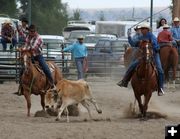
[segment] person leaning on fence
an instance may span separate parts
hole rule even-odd
[[[47,77],[51,86],[51,89],[54,91],[56,91],[56,87],[53,80],[50,69],[49,68],[45,61],[44,56],[43,58],[42,51],[43,41],[39,34],[37,33],[35,25],[30,25],[29,28],[29,35],[27,36],[25,44],[24,49],[28,49],[32,51],[33,55],[33,59],[34,61],[38,61],[43,71]]]
[[[19,43],[24,44],[26,40],[26,38],[28,34],[28,20],[26,18],[22,18],[21,21],[21,25],[18,25],[17,28],[19,36]]]
[[[77,39],[77,40],[78,41],[73,44],[63,49],[62,52],[72,52],[73,56],[75,59],[75,61],[78,73],[78,79],[83,79],[84,77],[84,72],[88,71],[87,70],[87,48],[83,43],[84,36],[83,38],[83,36],[79,36]]]
[[[172,34],[169,30],[169,28],[170,28],[168,24],[164,24],[163,29],[164,30],[159,33],[157,38],[160,48],[164,46],[172,46],[172,42],[173,38],[172,39]]]
[[[159,53],[159,49],[160,49],[158,44],[157,41],[156,37],[150,32],[150,28],[148,24],[146,23],[145,23],[141,25],[141,31],[142,35],[139,39],[139,41],[144,40],[150,40],[152,44],[154,54],[153,52],[153,54],[156,66],[158,73],[158,79],[159,83],[158,94],[160,96],[164,94],[163,87],[163,73],[164,75],[163,70],[161,64]],[[133,60],[125,74],[122,80],[116,84],[119,85],[121,87],[126,87],[128,86],[128,82],[130,81],[133,74],[136,68],[139,63],[139,59],[135,59],[137,60]]]
[[[13,27],[11,26],[12,24],[10,20],[6,20],[3,24],[2,26],[1,33],[1,42],[3,47],[3,51],[6,51],[7,47],[7,43],[10,43],[10,50],[12,50],[15,45],[16,47],[17,41],[15,31]]]

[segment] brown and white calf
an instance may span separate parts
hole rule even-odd
[[[89,104],[86,102],[91,102],[95,107],[97,112],[100,113],[102,113],[102,111],[98,106],[95,100],[92,96],[92,93],[90,88],[86,81],[82,80],[74,81],[64,79],[57,82],[59,83],[56,84],[57,90],[57,94],[52,94],[54,93],[50,90],[47,91],[45,98],[45,102],[46,106],[50,107],[54,106],[54,107],[55,111],[58,110],[58,115],[56,120],[59,120],[64,109],[66,109],[67,113],[67,122],[69,122],[68,111],[67,107],[70,105],[77,104],[81,103],[87,110],[89,114],[90,119],[92,119],[91,113],[89,108]],[[59,109],[59,105],[61,105],[60,107]],[[55,106],[53,105],[57,105]]]

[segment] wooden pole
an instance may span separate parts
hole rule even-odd
[[[180,0],[173,0],[173,19],[176,17],[180,18]]]

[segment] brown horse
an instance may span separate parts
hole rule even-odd
[[[141,57],[139,59],[140,61],[134,74],[133,74],[131,82],[135,97],[138,102],[139,108],[142,115],[142,119],[146,119],[146,114],[148,106],[149,101],[152,95],[152,92],[157,90],[158,86],[156,71],[153,61],[153,53],[151,43],[149,43],[149,41],[146,41],[144,40],[140,42],[140,46],[139,51],[141,53]],[[141,96],[143,95],[144,97],[144,101],[142,104],[142,101]]]
[[[138,54],[140,53],[137,53],[137,48],[129,47],[128,46],[125,50],[124,57],[124,65],[126,69],[128,68],[133,59],[135,59],[140,56]]]
[[[164,69],[165,81],[167,81],[169,85],[169,71],[171,68],[173,72],[172,80],[173,78],[173,87],[175,88],[176,72],[178,64],[178,52],[176,48],[175,47],[166,45],[166,46],[161,47],[160,51],[160,55],[163,71]]]
[[[45,109],[45,92],[50,86],[49,82],[45,75],[39,67],[34,64],[33,64],[31,59],[32,55],[31,51],[29,50],[27,50],[19,49],[21,56],[21,57],[23,60],[24,68],[25,68],[22,76],[21,77],[22,87],[23,91],[23,95],[24,95],[27,102],[27,116],[30,116],[31,100],[31,94],[40,95],[41,99],[41,105],[44,111]],[[47,63],[52,72],[52,74],[54,81],[55,84],[60,80],[62,79],[62,74],[57,66],[53,62],[49,62]]]

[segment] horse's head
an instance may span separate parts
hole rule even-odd
[[[30,63],[31,63],[32,51],[28,49],[26,49],[22,47],[17,50],[20,52],[20,59],[22,62],[25,68],[25,71]]]
[[[148,40],[141,40],[139,44],[139,45],[140,50],[142,50],[142,55],[145,61],[147,62],[151,62],[153,54],[152,45],[150,41]]]

